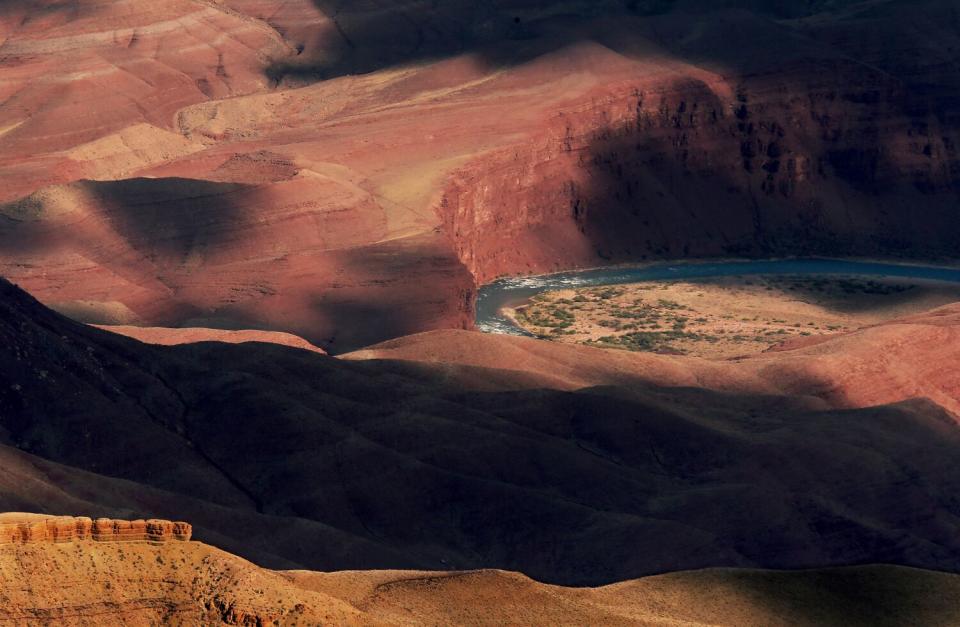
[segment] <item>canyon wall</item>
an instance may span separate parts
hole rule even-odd
[[[520,145],[493,152],[463,167],[451,178],[439,208],[461,259],[481,283],[506,274],[548,271],[616,262],[697,257],[766,257],[790,255],[859,256],[952,261],[960,247],[960,117],[912,101],[909,86],[882,73],[845,61],[826,62],[733,80],[693,76],[623,82],[576,107],[558,112],[546,128]]]

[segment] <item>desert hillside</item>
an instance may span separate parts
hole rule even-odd
[[[489,570],[457,572],[381,571],[327,573],[265,570],[219,549],[167,532],[138,536],[123,532],[135,527],[174,528],[173,522],[96,520],[9,513],[0,515],[0,621],[20,625],[225,625],[468,625],[491,624],[560,625],[587,624],[624,625],[710,624],[715,625],[763,624],[780,626],[813,624],[888,625],[947,623],[957,620],[960,584],[956,575],[885,566],[790,572],[747,570],[706,570],[651,577],[600,588],[566,588],[542,584],[516,573]],[[92,528],[96,535],[82,533]]]
[[[710,567],[798,568],[879,562],[946,570],[957,569],[953,493],[960,484],[954,461],[959,444],[956,363],[960,323],[955,306],[838,336],[818,344],[727,362],[607,350],[462,331],[435,332],[398,340],[338,359],[282,345],[206,343],[166,346],[149,345],[72,322],[49,310],[13,286],[5,285],[0,303],[0,412],[4,417],[0,454],[8,471],[0,496],[2,508],[114,517],[182,517],[193,522],[195,537],[272,567],[317,570],[407,568],[438,570],[497,567],[559,584],[600,585],[662,572]]]

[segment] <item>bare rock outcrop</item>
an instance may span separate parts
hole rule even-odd
[[[77,541],[112,542],[139,542],[162,543],[173,541],[190,541],[193,527],[187,523],[155,519],[141,520],[121,520],[105,518],[92,519],[88,517],[50,516],[30,514],[6,513],[0,515],[0,544],[63,543]]]
[[[15,531],[31,537],[0,544],[0,621],[20,625],[62,625],[71,626],[109,624],[133,627],[162,624],[191,625],[349,624],[358,612],[345,603],[317,592],[299,589],[278,573],[259,568],[243,559],[198,542],[189,542],[189,525],[164,521],[124,521],[50,516],[41,520],[34,516],[20,523]],[[0,519],[23,519],[23,515],[2,514]],[[3,522],[3,531],[18,524]]]

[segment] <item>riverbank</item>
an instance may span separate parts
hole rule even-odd
[[[960,268],[855,260],[805,259],[778,259],[770,260],[733,260],[616,267],[503,279],[481,288],[476,311],[476,325],[482,331],[547,337],[623,348],[669,352],[691,352],[705,356],[724,357],[742,353],[747,344],[751,350],[765,350],[796,334],[846,331],[960,300]],[[663,295],[664,299],[690,309],[684,313],[660,311],[659,299],[638,305],[609,294],[607,306],[576,303],[582,319],[572,320],[564,313],[537,309],[532,299],[545,293],[656,282],[663,286],[691,281],[700,284],[741,277],[741,285],[727,285],[732,294],[712,289],[697,300],[702,288],[676,288],[677,294]],[[763,294],[745,295],[744,290],[755,277],[795,277],[788,282],[763,280]],[[552,300],[570,300],[578,294],[564,293]],[[632,288],[625,299],[643,300]],[[739,328],[729,328],[730,316],[742,323]],[[901,300],[892,297],[893,292],[905,294]],[[806,302],[796,296],[808,292]],[[620,315],[605,315],[606,308]],[[802,311],[792,311],[800,302]],[[861,286],[853,278],[863,278]],[[753,303],[738,302],[746,298]]]
[[[505,316],[530,334],[562,342],[639,351],[693,355],[720,360],[764,351],[789,342],[846,332],[960,301],[960,284],[931,281],[859,277],[820,277],[755,277],[729,277],[673,282],[653,282],[553,291],[536,295],[528,304],[504,311]]]

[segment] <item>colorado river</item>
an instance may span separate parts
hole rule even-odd
[[[692,262],[629,267],[601,268],[544,275],[500,279],[479,289],[476,311],[476,327],[484,332],[520,335],[529,335],[500,313],[503,308],[524,303],[536,294],[553,290],[654,281],[677,280],[752,275],[857,275],[944,281],[960,283],[960,268],[824,259],[784,259],[700,263]]]

